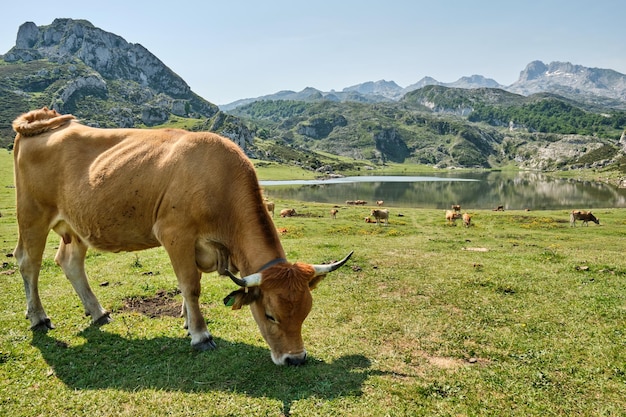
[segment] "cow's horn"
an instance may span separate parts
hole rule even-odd
[[[238,278],[227,269],[225,272],[231,279],[234,283],[242,287],[249,287],[256,286],[260,285],[261,281],[261,273],[257,273],[249,275],[243,278]]]
[[[339,261],[331,264],[313,265],[315,271],[315,275],[317,276],[329,273],[334,271],[344,265],[352,255],[354,251],[351,251],[346,257]]]

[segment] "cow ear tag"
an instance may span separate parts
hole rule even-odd
[[[235,301],[235,297],[231,294],[229,294],[229,295],[225,297],[223,301],[224,301],[225,306],[230,307],[231,307],[234,305]]]

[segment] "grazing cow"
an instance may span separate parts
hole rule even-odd
[[[576,220],[581,220],[583,226],[587,225],[588,227],[588,222],[591,221],[599,225],[600,224],[599,220],[593,215],[591,211],[573,210],[570,214],[570,226],[575,227]]]
[[[460,212],[461,210],[461,206],[459,205],[452,205],[451,207],[454,212]]]
[[[467,213],[463,213],[462,218],[463,222],[465,226],[466,227],[470,227],[471,220],[471,216]]]
[[[40,301],[38,279],[48,233],[53,230],[61,237],[55,260],[72,284],[93,323],[100,325],[110,322],[109,312],[102,307],[91,289],[85,271],[84,262],[88,247],[111,252],[134,251],[163,246],[170,258],[183,298],[182,314],[193,347],[199,350],[214,349],[215,345],[199,307],[201,273],[215,271],[229,276],[240,288],[226,296],[224,303],[236,309],[248,304],[263,337],[269,345],[274,364],[304,364],[306,355],[300,329],[312,306],[311,291],[325,275],[343,265],[351,255],[327,266],[288,262],[277,232],[266,208],[253,166],[239,147],[229,140],[212,133],[193,133],[176,129],[99,129],[81,125],[73,117],[45,108],[20,115],[12,124],[16,134],[14,149],[15,177],[19,239],[14,253],[25,287],[28,317],[32,330],[45,330],[54,328]],[[233,276],[239,270],[243,278]]]
[[[272,214],[272,217],[274,217],[275,211],[275,203],[273,202],[266,202],[265,205],[266,205],[266,209]]]
[[[384,204],[384,200],[377,200],[376,203],[378,207],[382,207]]]
[[[504,209],[503,205],[500,205],[495,208],[491,210],[493,211],[504,211]]]
[[[295,209],[282,209],[280,213],[280,217],[289,217],[296,216],[296,212]]]
[[[339,210],[334,208],[330,210],[330,214],[332,219],[336,219],[336,216],[338,212],[338,211]]]
[[[382,221],[383,222],[388,225],[389,211],[388,209],[372,209],[371,214],[375,219],[377,224],[380,225]]]
[[[448,224],[454,224],[456,225],[455,221],[458,219],[460,219],[462,217],[460,213],[455,212],[451,210],[446,210],[445,215],[445,217],[448,222]]]

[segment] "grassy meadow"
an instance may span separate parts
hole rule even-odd
[[[364,223],[371,207],[340,206],[337,220],[329,217],[331,205],[278,200],[275,209],[296,208],[298,217],[274,219],[289,259],[317,263],[339,259],[354,249],[353,258],[314,290],[314,307],[302,330],[310,360],[303,367],[277,367],[271,362],[269,352],[247,308],[235,312],[223,306],[222,298],[235,288],[231,280],[208,273],[203,279],[202,310],[219,348],[213,352],[193,352],[178,315],[181,300],[167,256],[162,249],[116,254],[89,252],[86,266],[95,293],[112,314],[113,322],[100,328],[91,326],[75,293],[53,260],[57,238],[51,234],[40,280],[41,298],[56,329],[45,333],[32,333],[24,317],[25,300],[21,278],[10,255],[17,241],[11,155],[0,151],[0,255],[4,257],[0,270],[0,416],[314,416],[626,416],[626,209],[595,209],[602,225],[570,228],[567,210],[497,212],[464,208],[473,215],[471,228],[447,225],[442,210],[390,208],[389,226]]]

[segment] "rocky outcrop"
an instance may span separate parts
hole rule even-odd
[[[28,74],[6,90],[15,96],[38,94],[38,102],[42,102],[63,113],[72,113],[88,125],[104,127],[122,127],[153,126],[165,123],[173,116],[206,119],[202,127],[225,135],[237,143],[245,150],[251,150],[253,134],[235,117],[225,115],[219,111],[218,107],[195,94],[183,80],[143,46],[126,42],[122,37],[105,31],[84,20],[56,19],[48,26],[38,26],[31,22],[24,23],[19,29],[15,46],[2,57],[8,64],[15,64],[19,71]]]
[[[306,136],[316,139],[326,138],[336,127],[347,126],[347,120],[341,115],[333,115],[332,117],[324,118],[314,118],[298,125],[297,129],[297,133]]]
[[[86,20],[55,19],[51,25],[38,27],[32,22],[24,23],[19,29],[15,47],[5,54],[4,60],[8,62],[23,61],[46,58],[54,62],[66,62],[76,57],[106,79],[119,79],[132,80],[143,86],[147,86],[176,98],[184,97],[191,92],[190,87],[157,58],[141,45],[126,42],[123,38],[95,27]]]
[[[563,95],[570,98],[595,96],[605,97],[622,101],[626,100],[626,75],[622,74],[610,69],[590,68],[565,62],[553,62],[546,64],[540,61],[533,61],[521,72],[517,81],[506,88],[510,92],[526,95],[542,92],[551,92]]]
[[[31,22],[24,23],[19,29],[15,46],[4,55],[3,59],[8,63],[29,62],[44,59],[65,67],[80,64],[86,66],[90,71],[61,79],[51,106],[62,112],[73,111],[79,113],[84,106],[76,106],[76,100],[86,96],[106,99],[110,97],[115,100],[129,100],[130,108],[137,116],[131,119],[123,117],[127,123],[131,120],[149,125],[164,123],[171,114],[183,117],[213,117],[219,110],[216,106],[194,94],[184,80],[177,75],[155,56],[139,44],[128,43],[121,37],[98,28],[86,20],[56,19],[48,26],[38,26]],[[117,93],[120,97],[111,97]]]
[[[373,135],[376,150],[380,152],[383,162],[388,160],[394,162],[401,163],[411,154],[404,140],[396,129],[382,129]]]

